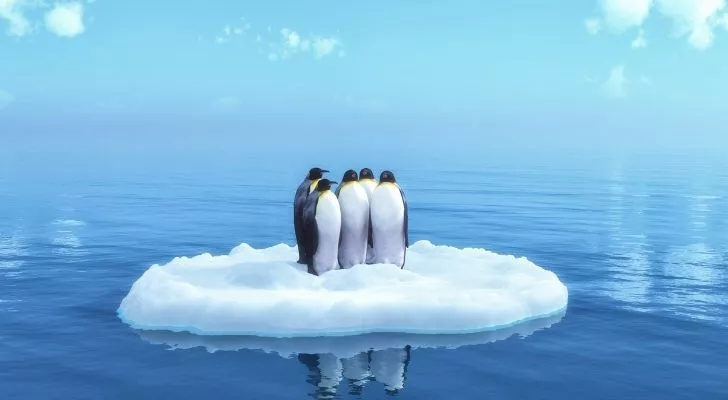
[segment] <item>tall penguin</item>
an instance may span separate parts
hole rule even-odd
[[[299,256],[298,261],[299,264],[306,264],[306,255],[302,243],[302,230],[301,218],[305,201],[309,193],[311,193],[315,187],[317,182],[323,177],[323,174],[330,171],[316,167],[315,167],[310,169],[308,173],[296,191],[294,199],[294,227]]]
[[[385,170],[380,174],[380,182],[373,194],[370,206],[374,255],[374,263],[391,263],[403,268],[405,263],[407,248],[409,244],[408,237],[408,207],[406,197],[397,182],[393,173]]]
[[[338,256],[338,251],[341,229],[341,210],[337,197],[330,189],[332,184],[337,184],[322,177],[317,183],[313,192],[307,197],[303,212],[302,221],[303,244],[307,258],[308,272],[315,275],[319,275],[339,267]]]
[[[366,191],[369,203],[371,204],[373,192],[377,186],[377,182],[371,169],[367,168],[363,168],[360,172],[359,177],[359,181],[365,191]],[[369,224],[368,241],[367,248],[366,263],[371,264],[374,260],[374,251],[372,245],[372,230],[371,223]]]
[[[339,263],[342,268],[349,268],[358,264],[364,264],[366,261],[367,247],[369,235],[369,223],[370,217],[368,196],[360,183],[356,172],[351,169],[345,172],[341,184],[336,191],[341,211],[341,236],[338,257]]]

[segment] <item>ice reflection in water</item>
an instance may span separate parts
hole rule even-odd
[[[515,335],[526,337],[539,330],[548,328],[562,319],[565,314],[565,310],[555,315],[526,322],[506,328],[480,333],[457,335],[371,334],[354,336],[281,339],[249,336],[204,336],[184,332],[154,331],[135,331],[142,339],[152,344],[162,344],[178,350],[202,347],[211,352],[221,351],[260,350],[287,358],[295,358],[308,369],[307,380],[313,387],[312,397],[319,399],[333,399],[340,389],[341,383],[345,382],[350,394],[360,394],[365,386],[375,382],[381,384],[385,393],[394,394],[405,389],[408,369],[413,359],[413,354],[417,348],[437,348],[454,349],[464,346],[481,345],[506,339]]]

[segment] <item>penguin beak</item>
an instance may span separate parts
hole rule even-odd
[[[331,171],[324,169],[320,170],[324,173],[328,173]]]
[[[338,185],[338,182],[332,181],[330,181],[330,184]]]

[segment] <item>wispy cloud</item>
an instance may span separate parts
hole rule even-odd
[[[5,108],[15,102],[15,98],[14,95],[6,91],[0,90],[0,110]]]
[[[329,37],[314,35],[303,37],[297,32],[288,28],[283,28],[280,32],[280,37],[278,41],[272,41],[269,45],[268,59],[272,61],[285,60],[297,54],[312,54],[315,59],[321,59],[335,53],[342,57],[346,54],[343,51],[343,44],[337,37]]]
[[[241,18],[242,23],[238,25],[226,25],[215,38],[215,42],[221,45],[233,41],[238,37],[242,40],[255,43],[261,53],[271,61],[282,61],[297,56],[308,55],[316,59],[321,59],[332,55],[345,56],[344,45],[340,38],[333,36],[327,36],[316,34],[304,34],[294,29],[285,27],[275,31],[271,25],[262,30],[255,30],[249,22],[245,22],[245,18]]]
[[[248,21],[247,23],[243,16],[238,24],[228,25],[224,26],[215,38],[215,43],[219,44],[223,44],[233,40],[237,37],[241,37],[247,34],[251,30],[252,26]]]
[[[72,38],[83,33],[85,29],[83,21],[84,5],[79,2],[72,2],[70,3],[56,3],[53,9],[45,14],[45,27],[51,32],[60,37]]]
[[[85,31],[84,20],[85,7],[82,1],[61,1],[53,2],[42,0],[0,0],[0,25],[5,20],[7,27],[4,33],[10,36],[21,37],[36,33],[35,26],[44,25],[47,31],[60,37],[71,38],[78,36]],[[44,16],[40,21],[27,17],[35,14]],[[85,0],[89,4],[94,3],[94,0]]]
[[[0,21],[5,20],[8,25],[6,29],[6,34],[12,36],[21,37],[31,33],[32,31],[32,27],[29,21],[24,14],[24,9],[27,5],[24,0],[0,0]]]
[[[640,29],[640,30],[637,37],[632,41],[631,46],[632,48],[637,49],[643,48],[647,46],[647,42],[644,36],[644,30]]]
[[[624,65],[618,65],[613,67],[607,80],[603,84],[603,88],[607,94],[613,97],[617,98],[626,97],[626,88],[627,80],[625,74],[625,70]]]
[[[603,17],[604,24],[611,30],[617,32],[622,32],[628,29],[641,26],[649,14],[653,0],[600,0],[599,2]]]
[[[726,7],[726,0],[598,0],[599,8],[602,15],[598,18],[590,18],[587,29],[590,34],[595,34],[600,30],[593,27],[606,26],[611,33],[620,34],[631,29],[640,29],[639,35],[631,44],[633,48],[643,48],[646,44],[642,31],[642,26],[651,13],[658,13],[672,21],[673,29],[672,36],[680,38],[686,37],[689,44],[696,49],[701,50],[707,49],[713,44],[716,28],[721,27],[728,29],[728,14],[724,11]]]
[[[601,21],[598,19],[594,18],[590,18],[585,20],[585,26],[587,30],[590,35],[596,35],[601,29]]]

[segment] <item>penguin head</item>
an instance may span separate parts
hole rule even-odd
[[[330,190],[332,184],[337,184],[337,182],[331,181],[327,179],[324,178],[319,180],[317,184],[316,189],[318,192],[323,192],[325,191]]]
[[[371,169],[367,168],[362,168],[359,174],[359,179],[374,179],[374,175]]]
[[[345,172],[343,177],[341,181],[345,183],[348,182],[358,181],[358,177],[356,171],[350,169]]]
[[[313,180],[317,179],[321,179],[323,176],[323,174],[329,172],[328,170],[322,169],[318,167],[314,167],[309,170],[308,175],[308,179]]]
[[[380,182],[382,183],[386,182],[391,183],[396,183],[396,180],[394,174],[390,171],[386,170],[381,173],[380,178]]]

